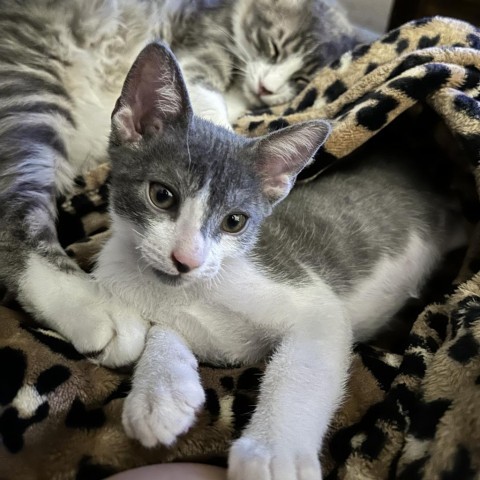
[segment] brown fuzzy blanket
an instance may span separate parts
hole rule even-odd
[[[457,253],[448,261],[449,274],[430,282],[429,305],[414,304],[405,309],[392,338],[356,346],[347,395],[335,417],[322,454],[323,470],[327,479],[477,479],[480,471],[480,273],[480,208],[477,201],[480,190],[480,31],[465,23],[441,17],[411,22],[370,45],[362,45],[319,72],[317,77],[291,104],[240,120],[237,130],[247,135],[258,135],[304,119],[329,118],[335,130],[305,175],[311,179],[367,142],[371,144],[387,130],[393,137],[414,141],[415,134],[425,142],[420,147],[447,159],[440,169],[448,168],[457,189],[471,233],[469,248]],[[208,399],[195,427],[180,439],[174,447],[148,450],[124,435],[120,419],[123,400],[129,388],[129,372],[115,371],[97,366],[79,354],[57,334],[35,325],[13,301],[0,307],[0,480],[58,479],[97,480],[121,470],[150,463],[192,460],[224,464],[229,444],[250,418],[262,372],[262,365],[228,369],[201,366],[201,372]],[[105,184],[109,168],[104,165],[79,181],[74,196],[59,203],[59,234],[64,247],[87,270],[92,266],[93,257],[108,234]]]

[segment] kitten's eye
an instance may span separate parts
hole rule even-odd
[[[279,56],[279,51],[278,47],[274,41],[272,40],[270,40],[270,45],[271,57],[274,61],[278,60]]]
[[[221,225],[222,230],[228,233],[234,234],[238,233],[244,229],[247,223],[248,219],[246,215],[240,213],[231,214],[226,216]]]
[[[302,87],[306,86],[309,82],[310,81],[306,78],[302,76],[298,76],[293,79],[300,87]]]
[[[170,190],[160,183],[156,183],[152,182],[149,188],[149,193],[150,199],[155,206],[163,210],[167,210],[173,207],[176,203],[176,199],[174,195]]]

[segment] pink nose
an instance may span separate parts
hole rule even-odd
[[[267,89],[262,82],[260,82],[258,88],[258,96],[262,96],[271,95],[273,92]]]
[[[171,259],[175,267],[179,273],[187,273],[194,269],[199,267],[203,263],[200,258],[188,255],[178,251],[174,251],[171,255]]]

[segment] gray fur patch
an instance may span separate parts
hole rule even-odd
[[[259,263],[272,277],[297,284],[308,281],[308,271],[314,272],[340,293],[347,293],[358,280],[368,275],[381,255],[394,255],[402,252],[406,245],[410,234],[414,232],[421,236],[442,235],[445,201],[436,194],[430,182],[422,179],[421,172],[408,160],[412,154],[395,154],[389,153],[364,154],[351,165],[325,175],[315,181],[294,189],[286,200],[278,206],[262,226],[260,240],[254,252]]]

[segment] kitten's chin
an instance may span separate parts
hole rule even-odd
[[[174,275],[166,273],[153,267],[151,267],[152,272],[154,273],[155,277],[163,283],[170,286],[179,286],[184,285],[189,282],[185,277],[180,274]]]
[[[203,278],[194,275],[178,274],[169,274],[155,268],[151,267],[152,272],[153,272],[156,279],[167,285],[172,286],[185,286],[190,285],[196,282],[201,280]]]
[[[152,271],[155,278],[165,284],[171,286],[185,286],[194,284],[194,283],[213,279],[217,274],[219,269],[218,266],[211,266],[202,270],[191,272],[187,274],[170,274],[153,266],[149,265],[151,271]]]

